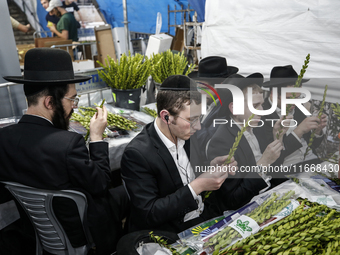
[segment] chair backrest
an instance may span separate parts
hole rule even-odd
[[[45,250],[50,253],[61,255],[85,255],[93,246],[92,238],[88,229],[86,220],[87,204],[86,196],[82,193],[77,191],[69,190],[56,191],[52,190],[43,190],[30,187],[18,183],[10,182],[2,182],[23,208],[29,217],[33,225],[35,231],[37,248],[36,249],[36,254],[42,254],[42,250]],[[74,201],[77,206],[80,219],[82,223],[84,232],[87,239],[87,244],[81,247],[73,248],[63,228],[54,213],[52,206],[53,197],[59,197],[68,198]]]

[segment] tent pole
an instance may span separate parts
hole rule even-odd
[[[127,6],[127,2],[126,0],[122,0],[123,2],[123,9],[124,19],[124,23],[123,21],[124,25],[126,38],[127,47],[128,51],[130,51],[129,34],[128,25],[128,21]]]

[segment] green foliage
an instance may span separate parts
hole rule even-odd
[[[337,102],[336,104],[332,104],[331,106],[334,113],[339,120],[340,120],[340,106]]]
[[[162,238],[162,237],[154,235],[152,230],[150,233],[149,231],[150,237],[154,242],[159,244],[161,246],[166,248],[170,250],[173,255],[180,255],[174,248],[170,247],[171,246],[167,244],[167,241]]]
[[[142,87],[145,83],[147,79],[150,74],[151,68],[151,61],[146,57],[140,54],[135,54],[133,57],[130,52],[128,56],[124,53],[121,57],[117,62],[109,56],[105,60],[105,65],[98,61],[97,62],[105,70],[98,70],[99,75],[110,87],[123,90],[130,89],[136,89]]]
[[[167,78],[172,75],[187,75],[192,72],[195,65],[190,64],[188,68],[188,63],[186,58],[183,53],[174,54],[170,49],[164,52],[153,55],[150,60],[152,64],[151,70],[151,74],[155,82],[161,83]]]
[[[298,74],[298,79],[297,79],[295,84],[294,87],[300,87],[301,85],[302,80],[308,66],[310,59],[310,54],[307,55],[299,75]],[[281,127],[278,131],[276,135],[276,139],[279,139],[280,136],[283,131],[283,127],[281,125]],[[288,114],[291,110],[293,105],[287,104],[286,108],[286,113]],[[292,93],[292,97],[290,98],[294,99],[296,96],[296,94],[294,93]],[[286,114],[283,119],[284,121],[286,118]]]

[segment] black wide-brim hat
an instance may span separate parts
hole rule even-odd
[[[287,65],[285,66],[277,66],[275,67],[271,70],[270,79],[269,81],[263,83],[263,87],[267,88],[274,87],[280,87],[296,85],[295,84],[298,78],[298,75],[291,65]],[[310,80],[308,79],[302,79],[301,83],[305,83],[306,82]]]
[[[227,65],[227,60],[223,57],[215,56],[211,56],[205,58],[201,60],[198,67],[198,71],[191,72],[188,76],[193,79],[196,80],[206,82],[212,85],[214,84],[218,84],[222,83],[225,79],[226,78],[233,74],[237,73],[239,69],[236,67]]]
[[[223,84],[227,84],[234,85],[240,89],[242,90],[247,87],[251,85],[256,84],[260,87],[263,85],[263,81],[264,79],[262,74],[260,73],[253,73],[246,77],[243,76],[239,74],[234,74],[230,76],[221,83]],[[217,92],[221,95],[222,101],[232,102],[232,94],[229,89],[217,88]]]
[[[82,76],[74,75],[72,61],[71,57],[67,51],[62,50],[58,49],[46,48],[35,48],[28,51],[25,56],[24,69],[24,76],[4,76],[3,78],[8,81],[28,85],[39,85],[46,84],[46,86],[52,85],[63,84],[67,84],[78,83],[86,81],[92,78],[91,76]]]

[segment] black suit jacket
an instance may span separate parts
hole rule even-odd
[[[267,186],[266,182],[255,172],[242,172],[240,171],[246,167],[256,166],[256,161],[254,155],[250,146],[243,134],[234,156],[235,159],[238,163],[239,170],[235,176],[231,176],[226,179],[222,187],[225,194],[229,194],[225,198],[224,202],[227,209],[237,209],[249,202],[254,196],[259,194],[259,192]],[[220,125],[208,145],[208,159],[211,160],[216,157],[219,156],[227,155],[232,147],[238,132],[240,130],[235,124],[230,127],[230,120],[228,124]],[[262,154],[269,143],[268,139],[263,128],[259,127],[252,129],[258,141]],[[281,155],[272,165],[280,165],[283,159]],[[276,185],[285,180],[279,180],[279,181],[274,184]]]
[[[295,151],[302,147],[302,145],[292,133],[288,135],[284,135],[283,140],[284,145],[285,149],[283,152],[284,156],[284,158],[291,154]],[[262,119],[264,122],[264,126],[266,130],[266,134],[272,134],[273,132],[272,122],[270,121],[265,121],[267,119],[280,119],[281,116],[278,115],[276,111],[269,115],[262,116]],[[301,111],[300,109],[296,107],[294,113],[293,119],[297,121],[298,125],[303,121],[306,117]],[[311,147],[312,147],[313,151],[320,145],[323,139],[323,137],[319,137],[317,138],[315,137]],[[264,101],[263,105],[263,109],[266,110],[270,109],[272,106],[267,97]],[[307,144],[309,140],[311,135],[311,131],[303,135],[303,137],[307,142]],[[272,142],[274,138],[272,135],[270,137]]]
[[[108,153],[108,144],[105,142],[89,143],[89,152],[82,136],[76,133],[55,128],[50,122],[40,117],[25,114],[17,124],[0,129],[0,180],[5,181],[13,181],[26,185],[42,189],[57,190],[69,189],[78,190],[86,194],[88,201],[88,222],[96,245],[100,243],[105,236],[105,230],[109,235],[113,230],[107,229],[110,227],[114,228],[111,211],[110,198],[108,191],[110,184],[110,169]],[[66,224],[72,224],[75,218],[74,213],[71,214],[69,209],[61,206],[66,201],[59,201],[55,207],[60,213],[61,220],[66,222]],[[112,236],[109,245],[118,241]],[[71,226],[70,231],[75,231]]]
[[[130,231],[145,229],[158,229],[170,231],[178,233],[203,221],[222,214],[218,204],[212,202],[215,198],[214,196],[205,203],[204,212],[197,218],[183,223],[185,214],[198,208],[197,202],[194,199],[188,185],[184,186],[174,160],[166,147],[159,137],[152,122],[145,127],[127,146],[123,155],[121,163],[121,173],[131,200],[131,219]],[[184,147],[189,157],[189,141],[186,141]]]

